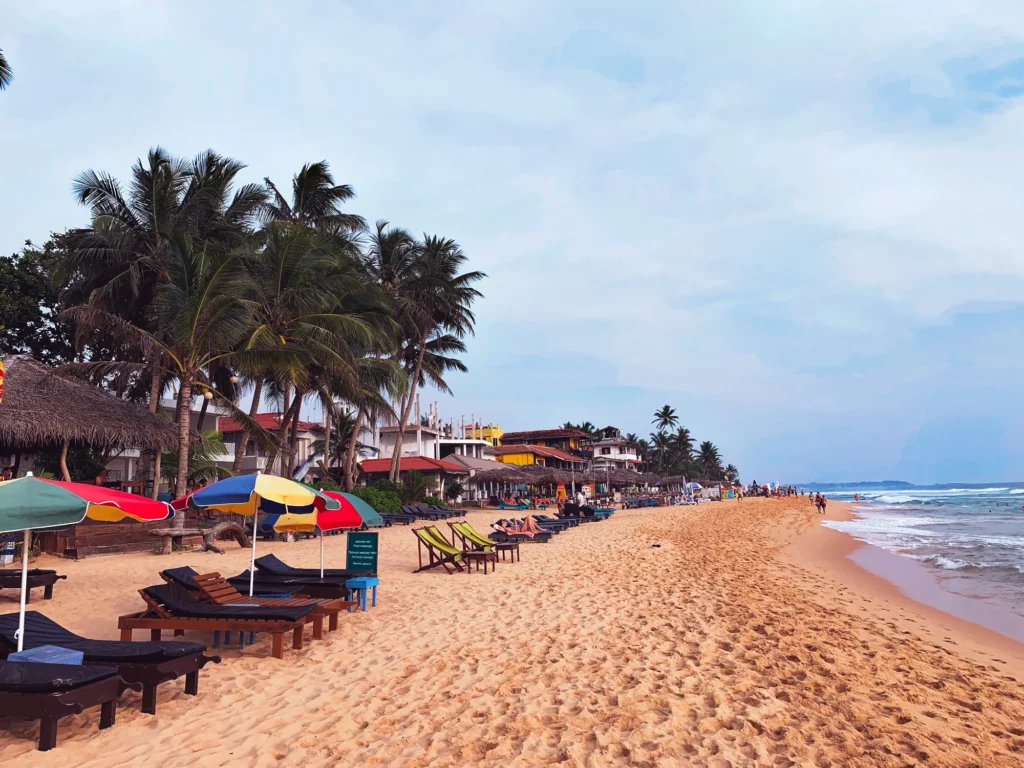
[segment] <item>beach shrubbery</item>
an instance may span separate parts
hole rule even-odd
[[[400,501],[397,492],[389,488],[383,488],[384,482],[374,486],[366,487],[357,487],[352,490],[352,494],[365,501],[379,513],[398,513],[400,509]]]

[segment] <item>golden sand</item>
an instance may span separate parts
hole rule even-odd
[[[149,766],[449,766],[485,763],[506,766],[849,766],[1020,766],[1024,755],[1024,648],[910,602],[854,575],[842,556],[842,534],[822,539],[811,508],[795,502],[747,499],[741,502],[618,512],[611,520],[566,531],[548,544],[523,545],[522,563],[502,564],[490,575],[413,574],[417,545],[408,527],[382,530],[379,608],[344,616],[338,631],[279,661],[270,657],[267,638],[203,671],[199,697],[186,697],[179,681],[161,685],[157,717],[141,714],[137,693],[124,695],[115,728],[98,733],[98,710],[61,721],[56,752],[35,752],[36,723],[0,720],[0,760],[4,765]],[[142,608],[135,588],[157,581],[157,569],[186,564],[231,575],[247,567],[248,553],[234,547],[226,554],[142,555],[39,563],[69,574],[51,601],[33,605],[72,629],[94,637],[117,638],[116,616]],[[318,565],[318,544],[311,542],[259,544],[300,567]],[[327,539],[328,565],[343,566],[344,536]],[[475,511],[468,518],[482,530],[497,514]],[[0,611],[17,610],[15,593],[0,595]]]

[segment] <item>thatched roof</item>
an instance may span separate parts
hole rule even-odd
[[[27,355],[16,355],[4,359],[5,376],[2,402],[0,406],[0,452],[27,451],[49,444],[60,444],[67,440],[117,448],[152,449],[175,446],[177,442],[177,427],[141,405],[129,403],[85,382],[63,376]]]

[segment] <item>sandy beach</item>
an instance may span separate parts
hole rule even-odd
[[[906,599],[890,584],[860,569],[844,556],[857,545],[844,534],[822,529],[806,501],[747,499],[741,502],[618,512],[611,520],[565,532],[546,545],[523,545],[522,563],[502,564],[493,575],[414,574],[417,544],[408,527],[382,530],[379,608],[344,616],[339,631],[275,661],[265,639],[203,671],[199,697],[186,697],[179,681],[161,685],[157,717],[142,715],[135,692],[124,695],[115,728],[99,733],[97,710],[61,721],[57,752],[35,752],[36,723],[0,721],[0,759],[5,765],[148,766],[448,766],[484,763],[507,766],[790,766],[1021,765],[1024,753],[1024,647],[1000,635]],[[33,605],[81,634],[116,639],[116,616],[142,608],[135,588],[157,582],[157,569],[181,564],[232,575],[246,567],[249,553],[234,547],[225,554],[133,555],[69,562],[45,559],[38,564],[69,574],[51,601]],[[312,541],[258,545],[299,566],[318,565],[318,544]],[[343,566],[344,536],[327,539],[328,565]],[[17,610],[16,593],[0,594],[0,612]],[[467,515],[481,529],[498,516],[494,511]],[[847,514],[843,505],[831,504],[830,515]]]

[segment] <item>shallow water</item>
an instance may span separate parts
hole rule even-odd
[[[1024,482],[1001,485],[862,490],[836,490],[825,494],[831,499],[854,502],[855,519],[847,521],[826,521],[824,525],[851,534],[856,538],[894,553],[917,560],[929,567],[945,589],[956,594],[999,604],[1024,616]]]

